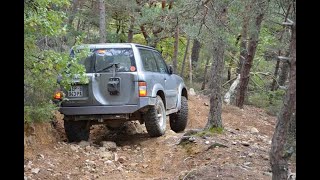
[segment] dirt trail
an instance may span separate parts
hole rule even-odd
[[[223,134],[216,134],[212,136],[195,136],[195,141],[184,146],[177,144],[184,133],[173,133],[167,123],[167,131],[164,136],[156,138],[150,138],[146,132],[144,126],[134,126],[139,128],[136,132],[130,128],[121,132],[115,133],[108,131],[103,125],[93,126],[91,133],[89,142],[83,142],[79,144],[72,144],[66,143],[61,117],[58,118],[57,131],[56,135],[59,141],[38,145],[29,146],[25,151],[25,178],[30,179],[122,179],[225,179],[271,179],[270,169],[268,155],[270,147],[271,139],[275,124],[276,117],[267,115],[265,111],[254,107],[245,106],[244,111],[232,106],[224,106],[222,115],[225,128]],[[191,96],[188,101],[189,105],[189,121],[187,129],[202,128],[206,122],[209,109],[207,96]],[[101,147],[101,141],[111,141],[115,142],[117,146],[114,151],[107,151],[108,147]],[[207,149],[215,143],[220,143],[228,147],[216,147]],[[295,172],[295,165],[292,161],[291,168]]]

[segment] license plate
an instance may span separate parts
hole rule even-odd
[[[68,91],[68,96],[71,97],[82,97],[83,95],[83,93],[82,86],[72,86],[70,91]]]

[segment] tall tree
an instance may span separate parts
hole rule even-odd
[[[213,62],[211,68],[211,80],[209,85],[211,90],[210,103],[210,107],[207,124],[206,123],[205,129],[209,129],[215,127],[222,127],[222,120],[221,116],[222,110],[222,80],[224,65],[224,54],[226,43],[224,39],[222,34],[216,36],[213,40]],[[210,11],[217,11],[218,14],[214,21],[216,21],[216,27],[222,30],[226,26],[227,18],[227,1],[223,1],[218,3],[213,10],[212,5]]]
[[[283,62],[281,66],[280,74],[279,75],[278,82],[280,86],[284,86],[288,76],[289,66],[289,64],[285,62]]]
[[[207,57],[205,66],[204,75],[203,82],[201,88],[201,90],[204,90],[205,88],[206,83],[207,79],[207,71],[209,64],[208,66],[210,59],[211,58]]]
[[[128,42],[131,43],[133,39],[133,34],[134,22],[134,18],[132,15],[130,18],[130,24],[128,34]]]
[[[177,23],[175,31],[174,49],[173,60],[173,65],[174,73],[178,74],[177,63],[179,43],[179,28],[178,21],[177,19]]]
[[[185,51],[183,60],[182,65],[181,71],[180,72],[180,76],[183,77],[184,70],[185,66],[185,62],[187,57],[189,46],[190,42],[190,38],[187,38],[187,43]]]
[[[100,16],[99,21],[99,30],[100,38],[99,42],[101,43],[105,43],[106,41],[106,28],[105,11],[105,5],[104,0],[99,0],[99,12]]]
[[[238,62],[237,74],[241,73],[242,67],[247,55],[247,39],[248,27],[250,18],[248,14],[249,11],[251,6],[248,3],[245,7],[245,11],[243,13],[243,22],[241,33],[240,51],[239,64]]]
[[[253,4],[254,8],[253,9],[256,15],[254,24],[252,29],[250,29],[250,39],[248,45],[248,52],[245,58],[245,60],[242,68],[241,69],[241,75],[239,88],[237,94],[236,100],[236,104],[239,108],[243,108],[245,96],[247,89],[249,81],[250,73],[251,68],[255,54],[258,43],[261,25],[262,21],[268,5],[268,0],[257,0],[255,4]]]
[[[191,55],[192,63],[192,67],[194,70],[197,66],[198,61],[200,52],[201,44],[199,40],[195,39],[193,41],[193,45]]]
[[[285,145],[287,142],[287,134],[289,127],[291,118],[294,112],[296,99],[296,33],[295,14],[294,16],[293,22],[291,26],[291,32],[290,55],[290,59],[289,63],[290,63],[289,85],[284,99],[284,103],[277,118],[276,128],[272,140],[270,155],[270,160],[272,172],[272,180],[284,180],[288,179],[288,164],[287,162],[291,155],[285,150]]]

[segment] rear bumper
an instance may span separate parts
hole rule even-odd
[[[67,115],[84,115],[103,114],[126,114],[133,113],[138,110],[146,106],[151,105],[155,105],[156,99],[157,98],[147,97],[141,97],[139,103],[136,105],[131,105],[111,106],[89,106],[69,107],[60,107],[59,110],[62,114]]]

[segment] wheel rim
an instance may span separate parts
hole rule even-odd
[[[158,103],[157,110],[157,119],[160,127],[163,128],[164,124],[164,119],[165,121],[164,117],[165,118],[164,110],[163,106],[162,106],[159,104]]]

